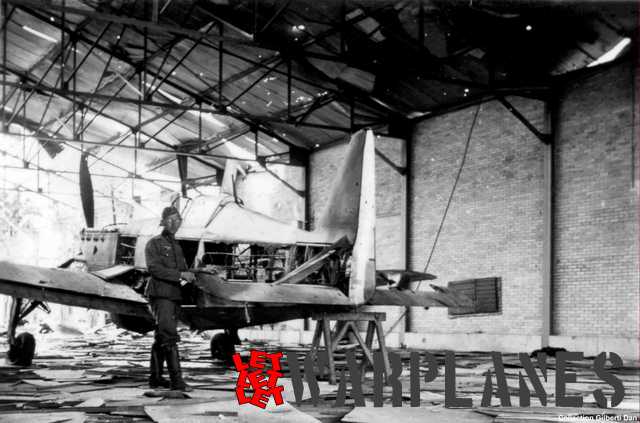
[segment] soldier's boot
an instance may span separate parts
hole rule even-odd
[[[171,383],[162,376],[164,364],[165,359],[163,350],[155,341],[152,347],[151,351],[150,364],[150,371],[149,384],[150,388],[155,389],[160,387],[163,388],[169,388]]]
[[[174,345],[166,345],[164,349],[167,366],[171,382],[170,385],[171,390],[175,390],[187,392],[192,391],[192,388],[184,382],[181,371],[179,354],[177,345],[173,344]]]

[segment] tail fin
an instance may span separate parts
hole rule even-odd
[[[337,240],[345,236],[353,243],[357,231],[361,190],[365,144],[366,144],[366,132],[362,130],[353,134],[346,150],[342,164],[335,176],[333,185],[323,212],[316,226],[316,230],[323,231],[328,234],[330,239]]]
[[[372,295],[375,290],[375,221],[376,217],[375,196],[375,154],[374,137],[372,131],[361,130],[353,135],[347,149],[344,161],[336,176],[324,213],[320,218],[317,230],[325,231],[330,235],[330,239],[339,239],[345,235],[353,245],[350,280],[349,285],[349,298],[354,305],[364,304]]]

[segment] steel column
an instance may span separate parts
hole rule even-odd
[[[7,56],[7,26],[9,21],[9,17],[7,15],[7,6],[6,1],[2,1],[2,6],[3,26],[2,31],[3,55],[2,59],[3,63],[2,78],[3,87],[2,88],[2,102],[3,108],[7,105],[6,90],[6,78]],[[8,129],[8,125],[5,124],[4,111],[3,109],[2,118],[2,131],[6,131]]]
[[[557,138],[558,100],[557,93],[555,92],[545,104],[545,125],[549,133],[549,142],[543,145],[543,211],[543,230],[542,263],[541,269],[542,275],[542,283],[541,336],[541,349],[550,345],[550,336],[553,330],[553,304],[554,246],[554,211],[555,207],[554,200],[555,177],[554,172],[554,156],[555,142]]]
[[[410,139],[402,138],[402,143],[401,145],[399,166],[405,170],[398,175],[401,179],[400,206],[400,249],[399,253],[401,262],[408,271],[410,269],[409,264],[410,260],[408,255],[409,247],[408,227],[409,225],[409,211],[408,207],[409,201],[408,189],[409,185],[408,159],[409,153],[409,148],[407,144],[411,142]],[[404,336],[406,332],[410,330],[410,307],[405,307],[404,313],[404,317],[401,321],[401,327],[399,331],[400,343],[404,345]]]
[[[291,58],[287,56],[287,120],[288,122],[291,118],[291,101],[292,81],[292,77],[291,72],[292,74],[291,63]]]
[[[223,45],[222,38],[224,30],[222,23],[219,22],[219,34],[221,38],[218,44],[218,101],[218,105],[222,107],[223,101],[223,95],[222,91],[223,87]]]
[[[61,61],[60,66],[60,72],[59,76],[60,84],[60,88],[62,89],[66,88],[64,84],[64,70],[65,60],[64,53],[65,45],[64,41],[66,25],[66,0],[62,0],[62,5],[63,9],[62,9],[60,30],[61,38],[60,45],[61,51],[60,57]],[[52,64],[54,61],[52,59]]]

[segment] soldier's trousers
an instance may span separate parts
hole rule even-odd
[[[155,327],[155,341],[159,346],[164,347],[177,344],[180,339],[177,332],[177,326],[180,309],[179,302],[164,298],[151,298],[149,301],[151,312],[154,319]]]

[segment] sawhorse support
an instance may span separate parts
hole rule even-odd
[[[373,352],[372,347],[374,335],[377,335],[385,372],[385,377],[391,374],[388,353],[385,342],[384,333],[381,322],[386,320],[386,314],[381,312],[353,312],[351,313],[319,313],[312,315],[312,319],[316,321],[316,325],[311,348],[310,354],[314,355],[319,351],[320,339],[324,337],[324,345],[327,350],[329,373],[329,380],[330,384],[336,384],[335,362],[333,353],[337,348],[341,340],[351,331],[363,351],[364,357],[361,373],[364,376],[367,361],[373,367]],[[356,323],[360,321],[368,321],[367,331],[364,341],[360,335]],[[330,321],[336,321],[335,332],[331,333]]]

